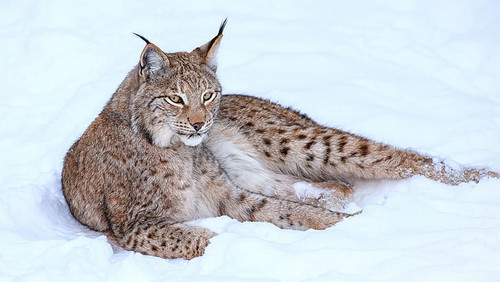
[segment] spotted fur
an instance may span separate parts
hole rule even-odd
[[[396,149],[349,133],[318,125],[305,115],[266,100],[240,95],[221,95],[221,86],[216,76],[215,54],[221,39],[225,21],[216,37],[191,52],[165,53],[147,40],[138,64],[127,76],[99,115],[67,152],[62,173],[63,192],[72,213],[81,223],[92,229],[105,233],[111,241],[124,249],[165,258],[192,258],[202,255],[214,233],[206,229],[185,224],[194,219],[226,215],[241,221],[262,221],[272,223],[282,228],[305,229],[324,229],[351,215],[339,211],[345,206],[352,190],[348,182],[357,179],[401,179],[417,174],[448,183],[455,184],[466,181],[477,181],[483,176],[497,174],[471,169],[457,171],[414,152]],[[304,182],[320,192],[316,195],[298,194],[294,187],[296,182]]]

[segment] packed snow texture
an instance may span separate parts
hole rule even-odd
[[[341,281],[498,281],[500,277],[500,179],[487,179],[454,187],[417,177],[402,181],[384,181],[356,183],[355,201],[364,211],[324,231],[301,231],[282,230],[268,223],[241,223],[226,217],[199,220],[193,223],[217,232],[204,256],[188,261],[180,259],[167,260],[112,248],[104,236],[80,225],[71,215],[61,193],[60,175],[65,152],[98,114],[129,70],[137,63],[144,43],[131,32],[143,35],[167,52],[191,50],[213,38],[224,17],[229,19],[218,57],[218,75],[226,93],[243,93],[267,98],[295,108],[326,125],[336,127],[399,147],[411,149],[463,165],[500,170],[500,1],[490,0],[266,1],[102,1],[24,0],[2,2],[0,13],[0,51],[2,55],[0,115],[0,281],[7,281]]]

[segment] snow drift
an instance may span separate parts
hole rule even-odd
[[[166,260],[114,249],[102,235],[88,230],[73,219],[61,194],[60,175],[64,154],[100,111],[129,70],[137,63],[143,44],[131,32],[142,34],[166,51],[190,50],[211,38],[224,18],[229,18],[219,55],[219,75],[225,93],[243,93],[267,98],[298,109],[323,124],[340,128],[389,144],[441,157],[450,162],[500,171],[500,36],[500,3],[496,1],[411,1],[227,1],[107,1],[6,1],[0,13],[0,50],[2,54],[0,116],[0,280],[43,281],[150,281],[178,280],[199,281],[279,280],[350,281],[497,281],[500,276],[500,180],[492,179],[452,187],[419,177],[397,181],[357,183],[356,202],[364,212],[324,231],[285,231],[266,223],[241,223],[225,217],[200,220],[192,224],[204,226],[218,233],[202,257],[191,260]]]

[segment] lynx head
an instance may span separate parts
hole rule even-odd
[[[138,70],[139,89],[131,98],[132,125],[135,131],[146,135],[156,146],[167,147],[173,145],[180,141],[189,146],[195,146],[201,143],[211,127],[219,106],[221,95],[221,86],[216,77],[216,64],[215,57],[217,49],[221,40],[226,21],[224,21],[221,26],[217,35],[207,43],[195,49],[191,52],[165,53],[146,39],[140,36],[147,44],[141,54]]]

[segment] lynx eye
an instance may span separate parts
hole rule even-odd
[[[207,91],[209,92],[205,92],[202,96],[203,101],[206,102],[210,101],[211,100],[215,97],[216,93],[211,91]]]
[[[173,103],[178,104],[183,104],[184,102],[182,98],[180,96],[176,95],[171,95],[166,98]]]

